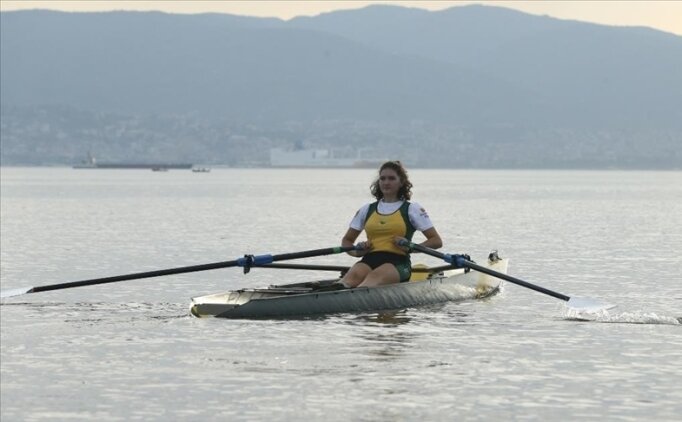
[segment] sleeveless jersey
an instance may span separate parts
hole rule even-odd
[[[403,237],[411,241],[415,229],[410,220],[408,215],[409,201],[404,201],[400,208],[391,214],[384,215],[379,213],[377,209],[378,201],[370,204],[365,221],[365,229],[368,239],[372,242],[372,252],[389,252],[401,255],[408,255],[405,251],[398,247],[394,243],[394,237],[399,236]]]

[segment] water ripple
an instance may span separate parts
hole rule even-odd
[[[508,283],[500,294],[485,300],[446,304],[386,313],[342,314],[316,318],[249,320],[198,319],[188,316],[189,297],[237,288],[328,278],[328,273],[254,269],[247,275],[235,268],[33,294],[3,302],[0,308],[0,420],[305,420],[346,421],[425,420],[533,420],[678,420],[682,410],[682,392],[679,387],[682,340],[679,315],[682,236],[682,172],[570,172],[455,171],[421,170],[412,172],[416,199],[426,206],[451,252],[467,252],[480,259],[495,247],[510,260],[510,274],[564,294],[606,298],[620,307],[601,315],[566,315],[564,302]],[[335,245],[359,205],[370,199],[367,189],[374,171],[282,171],[255,169],[216,169],[206,178],[179,171],[152,177],[145,172],[74,172],[69,169],[1,169],[1,288],[40,285],[233,259],[247,253],[281,253]],[[312,259],[310,263],[344,265],[355,260],[339,255]],[[416,254],[413,261],[440,264]]]

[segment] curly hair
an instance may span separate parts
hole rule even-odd
[[[387,161],[381,165],[378,172],[380,174],[385,169],[391,169],[396,172],[402,185],[398,193],[398,198],[402,200],[409,200],[412,194],[411,189],[413,186],[408,177],[407,171],[403,166],[401,162],[396,160],[397,161]],[[380,182],[378,175],[376,179],[370,186],[370,193],[378,200],[383,199],[383,194],[378,183]]]

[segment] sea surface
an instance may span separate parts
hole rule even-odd
[[[445,242],[445,253],[466,253],[482,261],[493,248],[510,260],[509,274],[564,294],[597,299],[618,305],[607,312],[575,315],[559,300],[506,282],[502,292],[489,300],[453,303],[389,313],[345,314],[306,319],[256,320],[196,319],[187,313],[191,297],[237,288],[329,278],[329,272],[255,269],[248,274],[233,268],[29,294],[4,300],[0,308],[0,417],[2,421],[143,420],[197,420],[452,421],[537,420],[680,421],[682,408],[682,172],[563,171],[467,171],[411,169],[414,199],[426,208]],[[214,169],[210,172],[0,168],[1,286],[3,290],[230,260],[248,254],[276,254],[337,246],[357,208],[371,200],[368,189],[376,170]],[[349,255],[333,255],[295,262],[342,265],[355,262]],[[413,262],[440,266],[438,259],[414,255]]]

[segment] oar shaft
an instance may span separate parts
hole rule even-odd
[[[355,245],[348,247],[336,247],[319,249],[299,252],[282,254],[272,256],[272,260],[271,262],[284,260],[305,258],[318,256],[336,254],[351,251],[356,249]]]
[[[350,247],[337,247],[318,249],[299,252],[274,255],[263,255],[253,256],[249,255],[235,260],[166,269],[93,279],[33,287],[24,289],[16,289],[12,291],[3,291],[2,297],[8,297],[20,294],[33,293],[77,287],[110,283],[131,280],[201,271],[238,266],[246,268],[253,266],[263,265],[277,261],[327,255],[351,251],[356,248],[352,246]],[[19,292],[14,295],[14,291]]]
[[[536,291],[565,301],[569,301],[570,297],[565,295],[545,288],[505,274],[490,269],[476,264],[465,259],[465,265],[470,268],[483,273],[493,276]]]
[[[110,283],[138,279],[193,272],[203,271],[233,266],[237,266],[237,260],[183,267],[137,273],[93,279],[49,285],[33,287],[28,293],[35,293],[45,291],[64,289],[84,286]]]
[[[442,253],[418,244],[409,243],[410,248],[417,251],[422,252],[441,259],[447,262],[462,266],[468,267],[475,270],[510,282],[565,301],[569,301],[571,297],[533,284],[508,275],[503,273],[498,272],[486,267],[481,266],[461,257]]]

